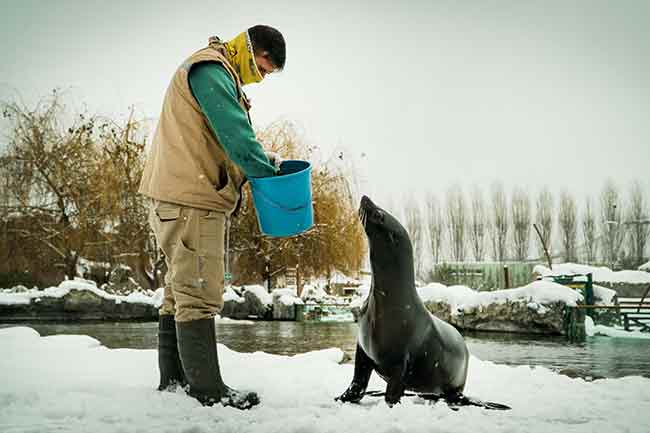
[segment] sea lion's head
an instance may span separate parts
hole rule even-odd
[[[370,258],[373,265],[373,269],[380,269],[388,267],[394,270],[401,265],[408,266],[405,270],[412,269],[413,265],[412,252],[412,246],[408,233],[398,220],[387,212],[376,205],[367,197],[367,196],[363,196],[361,200],[359,211],[359,217],[363,226],[369,242],[370,252]]]

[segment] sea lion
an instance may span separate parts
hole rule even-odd
[[[364,196],[361,200],[359,216],[368,239],[372,272],[372,284],[367,298],[361,308],[358,323],[359,329],[355,357],[354,376],[348,389],[335,400],[358,403],[365,394],[380,395],[384,393],[365,392],[372,372],[376,371],[387,383],[385,399],[389,406],[398,403],[406,390],[412,391],[428,399],[444,399],[451,405],[476,405],[493,408],[508,408],[487,406],[492,404],[465,397],[463,391],[467,376],[469,352],[462,336],[454,327],[429,313],[416,291],[412,245],[407,232],[399,221]]]

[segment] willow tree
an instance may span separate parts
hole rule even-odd
[[[296,268],[301,277],[330,275],[335,269],[347,273],[354,273],[360,269],[365,252],[365,236],[358,220],[356,207],[352,200],[347,180],[342,174],[327,166],[314,164],[312,171],[312,192],[314,216],[314,226],[306,232],[289,238],[272,238],[262,235],[259,229],[256,214],[249,188],[245,188],[240,211],[231,220],[229,251],[234,283],[239,284],[257,282],[282,273],[289,268]],[[301,141],[292,123],[280,122],[271,125],[258,133],[258,138],[267,150],[276,152],[286,159],[296,159],[311,160],[312,150]]]
[[[97,164],[99,150],[95,143],[99,133],[97,117],[80,114],[69,122],[65,122],[65,111],[58,94],[54,92],[51,96],[41,101],[33,109],[15,102],[3,103],[3,114],[8,122],[7,145],[2,154],[2,169],[7,178],[7,187],[11,195],[5,206],[23,223],[19,233],[24,242],[38,244],[42,249],[55,257],[55,265],[71,278],[75,275],[78,260],[95,242],[101,242],[100,234],[106,214],[102,202],[101,165]]]

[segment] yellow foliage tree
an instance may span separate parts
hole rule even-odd
[[[289,268],[296,268],[302,277],[330,275],[335,269],[347,273],[355,273],[360,269],[365,252],[365,245],[363,229],[358,221],[356,207],[352,200],[347,180],[343,175],[326,166],[312,166],[312,191],[314,214],[314,227],[302,234],[289,238],[280,239],[263,236],[260,232],[250,190],[246,188],[239,214],[232,220],[230,250],[233,261],[234,284],[257,282],[276,276]],[[309,160],[313,150],[301,141],[293,125],[287,122],[280,122],[271,125],[257,134],[266,149],[277,153],[286,159],[298,159]]]

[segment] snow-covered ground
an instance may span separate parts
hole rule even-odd
[[[541,265],[536,265],[532,272],[542,276],[568,275],[575,274],[585,274],[592,273],[593,281],[597,282],[620,283],[639,284],[650,283],[650,273],[639,270],[633,270],[613,271],[606,267],[597,267],[580,264],[568,263],[554,264],[552,271],[548,267]]]
[[[650,339],[650,332],[631,331],[627,331],[621,327],[613,327],[595,324],[591,317],[587,316],[585,319],[585,331],[588,336],[602,336],[616,338]]]
[[[158,378],[155,350],[108,349],[90,337],[62,335],[43,337],[29,327],[0,329],[0,430],[4,433],[27,432],[184,432],[188,433],[243,432],[370,432],[374,433],[391,432],[541,432],[648,432],[650,407],[650,379],[635,377],[588,382],[559,375],[545,368],[510,367],[471,357],[466,393],[479,398],[509,404],[514,409],[502,413],[468,406],[455,413],[442,403],[431,405],[413,398],[405,398],[402,404],[389,409],[381,399],[365,397],[361,405],[340,404],[332,400],[348,386],[353,373],[353,364],[338,364],[343,354],[338,348],[287,357],[262,353],[238,353],[220,345],[221,362],[227,382],[234,387],[253,389],[259,392],[263,404],[247,412],[221,407],[203,407],[180,391],[171,394],[154,391]],[[369,389],[384,389],[384,382],[374,374]]]

